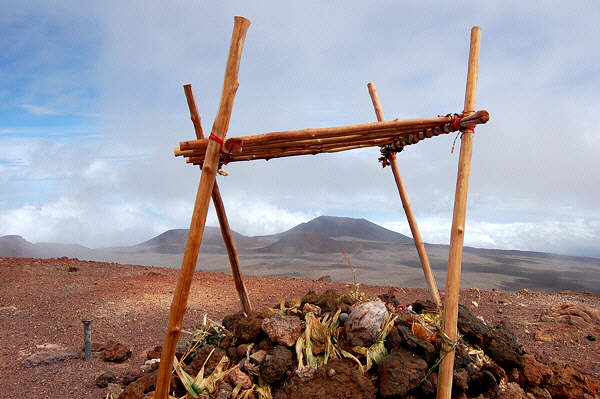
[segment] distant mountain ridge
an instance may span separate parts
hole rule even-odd
[[[251,249],[260,253],[291,254],[316,253],[314,254],[353,252],[358,250],[378,247],[378,243],[411,243],[412,239],[399,233],[384,228],[365,219],[358,219],[346,217],[320,216],[308,222],[300,224],[284,232],[272,235],[251,237],[232,231],[235,244],[238,249]],[[13,257],[57,257],[64,256],[84,258],[97,258],[100,252],[160,254],[182,254],[185,250],[189,229],[173,229],[164,232],[144,242],[129,246],[92,249],[75,244],[41,243],[32,243],[16,235],[0,237],[0,256]],[[226,250],[219,227],[206,226],[203,234],[202,249],[222,253]]]
[[[17,235],[8,235],[0,237],[0,256],[5,257],[14,257],[47,258],[66,256],[76,258],[92,258],[96,255],[96,251],[78,244],[43,243],[32,243]]]
[[[348,281],[350,273],[347,262],[341,252],[346,252],[357,270],[361,283],[383,285],[420,286],[424,284],[420,262],[411,238],[384,228],[367,220],[342,217],[322,216],[277,234],[252,237],[232,232],[244,273],[262,276],[290,276],[313,279],[327,274],[335,281]],[[600,295],[600,259],[551,254],[538,252],[465,247],[462,262],[462,287],[494,288],[516,290],[524,288],[550,291],[569,290],[587,290]],[[86,260],[178,268],[181,264],[188,236],[188,229],[173,229],[131,246],[91,249],[77,244],[32,243],[16,235],[0,237],[0,257],[45,258],[69,257]],[[226,272],[231,269],[219,227],[206,226],[197,265],[200,270]],[[439,287],[443,286],[449,250],[448,245],[426,244],[428,256]]]
[[[164,254],[176,254],[184,252],[188,237],[189,229],[171,229],[151,239],[136,245],[127,248],[131,250],[137,249],[143,252],[152,252]],[[224,242],[221,233],[220,228],[211,226],[206,226],[204,230],[202,241],[202,246],[214,246],[224,248]],[[265,243],[258,238],[249,237],[236,232],[232,230],[232,235],[235,243],[238,248],[250,248],[260,246]]]
[[[304,232],[317,233],[326,237],[351,237],[365,240],[391,242],[400,242],[407,243],[412,242],[412,239],[404,235],[384,228],[363,218],[359,219],[346,217],[320,216],[306,223],[302,223],[285,232],[274,235],[280,237],[284,237],[295,232]]]

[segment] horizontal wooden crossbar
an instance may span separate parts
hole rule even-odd
[[[466,117],[459,114],[452,114],[437,117],[387,121],[335,127],[285,131],[238,137],[228,139],[223,143],[221,157],[222,163],[260,159],[267,159],[301,155],[336,152],[366,147],[392,145],[395,151],[400,151],[404,146],[414,144],[426,138],[466,129],[472,129],[475,125],[486,123],[489,119],[489,113],[483,110]],[[185,156],[188,163],[201,164],[204,160],[206,149],[210,139],[200,139],[181,142],[179,147],[174,150],[176,156]]]

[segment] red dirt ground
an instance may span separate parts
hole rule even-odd
[[[138,369],[145,359],[146,351],[163,342],[169,309],[179,270],[107,263],[90,262],[73,259],[34,259],[0,258],[0,390],[3,398],[104,398],[105,391],[95,386],[95,377],[109,370],[118,375],[129,369]],[[519,342],[527,352],[563,360],[595,379],[600,380],[600,326],[583,326],[568,322],[559,326],[540,321],[541,312],[557,304],[579,304],[600,310],[600,297],[578,293],[547,295],[527,290],[511,293],[471,289],[461,292],[461,303],[469,306],[489,324],[503,320],[512,327]],[[56,344],[68,347],[82,347],[83,338],[81,318],[93,317],[92,341],[104,343],[113,340],[127,344],[133,351],[132,358],[121,364],[106,363],[95,353],[90,363],[76,358],[51,365],[29,367],[22,365],[23,359],[40,350],[35,345]],[[239,310],[238,300],[230,274],[197,272],[194,279],[183,328],[190,328],[200,322],[205,312],[213,320],[221,320],[224,315]],[[248,293],[255,308],[277,304],[281,296],[287,299],[303,296],[310,288],[320,293],[330,287],[340,292],[348,292],[349,285],[297,279],[246,277]],[[396,288],[396,297],[408,305],[415,300],[429,298],[424,289]],[[536,341],[535,334],[540,330],[556,332],[561,338],[551,338],[549,343]],[[360,286],[368,296],[387,292],[390,287]],[[590,333],[596,337],[596,342],[586,338]],[[73,266],[77,271],[68,271]]]

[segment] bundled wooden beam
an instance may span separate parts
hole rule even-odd
[[[472,115],[463,117],[458,114],[427,118],[385,121],[345,126],[287,131],[275,132],[250,136],[231,138],[224,142],[221,157],[222,162],[229,162],[253,160],[342,151],[358,148],[377,146],[393,145],[396,151],[400,151],[406,145],[414,144],[422,139],[452,132],[487,122],[490,114],[486,111],[478,111]],[[209,139],[201,139],[181,142],[179,147],[175,149],[175,156],[184,156],[188,158],[188,163],[201,164],[204,158]]]

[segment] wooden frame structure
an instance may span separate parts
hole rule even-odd
[[[459,291],[467,196],[474,127],[489,120],[488,111],[475,111],[481,29],[477,27],[472,28],[464,109],[462,113],[428,118],[385,121],[375,87],[371,82],[368,87],[378,122],[347,126],[268,133],[225,140],[238,84],[238,74],[243,47],[250,20],[235,16],[232,36],[219,109],[209,138],[204,137],[201,121],[190,85],[184,86],[185,93],[196,135],[196,140],[182,142],[175,150],[175,156],[185,156],[187,162],[201,167],[202,171],[180,274],[170,310],[170,319],[162,352],[155,395],[156,399],[167,399],[176,345],[178,341],[204,230],[210,199],[212,198],[231,265],[234,282],[244,312],[249,313],[252,307],[241,276],[240,263],[215,176],[221,165],[231,162],[343,151],[357,148],[380,146],[382,165],[391,167],[431,295],[439,308],[442,304],[428,259],[395,157],[403,147],[437,135],[458,131],[462,133],[451,235],[445,301],[443,305],[444,339],[443,350],[446,354],[440,365],[437,399],[450,399],[452,382],[455,343],[457,334],[458,295]]]

